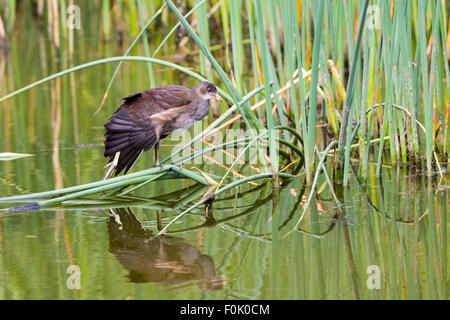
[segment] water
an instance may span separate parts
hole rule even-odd
[[[448,299],[449,207],[448,176],[431,180],[409,169],[385,166],[380,179],[371,178],[363,187],[352,173],[349,189],[336,185],[336,192],[345,209],[339,214],[323,178],[319,182],[319,196],[314,198],[298,230],[292,231],[299,219],[310,192],[303,177],[283,183],[282,188],[273,188],[269,182],[258,185],[247,184],[218,197],[212,206],[214,221],[206,221],[201,207],[177,220],[166,236],[154,237],[160,229],[186,208],[198,201],[206,190],[192,182],[182,180],[151,184],[133,194],[136,198],[108,204],[95,202],[69,204],[64,208],[0,215],[0,299],[404,299]],[[33,157],[0,163],[0,195],[7,196],[49,190],[100,180],[103,175],[103,124],[118,105],[118,98],[148,87],[149,80],[144,65],[127,62],[116,81],[104,109],[96,116],[91,116],[99,105],[115,65],[106,65],[84,70],[48,83],[0,104],[0,151],[31,153]],[[20,32],[20,26],[8,55],[0,59],[0,90],[3,95],[50,74],[87,61],[120,54],[126,50],[112,41],[104,44],[86,32],[77,43],[73,57],[64,48],[58,58],[44,34],[37,31]],[[157,75],[158,84],[179,84],[191,86],[197,82],[170,70],[160,70]],[[145,169],[152,164],[152,152],[146,152],[133,170]],[[226,170],[214,164],[194,165],[206,172],[222,175]],[[165,139],[161,150],[167,156],[174,142]],[[247,167],[243,174],[256,173]],[[134,54],[142,54],[141,48]]]

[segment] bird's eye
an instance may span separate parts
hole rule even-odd
[[[210,87],[206,90],[208,90],[208,92],[212,92],[212,88]]]

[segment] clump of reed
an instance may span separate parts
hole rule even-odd
[[[224,111],[203,133],[192,140],[185,148],[216,130],[236,125],[240,119],[247,129],[282,130],[282,140],[269,142],[269,163],[275,163],[276,143],[283,144],[281,149],[291,162],[302,158],[308,183],[313,183],[323,168],[326,157],[336,155],[335,178],[348,185],[351,161],[357,161],[362,181],[367,181],[369,174],[369,162],[376,163],[376,175],[380,174],[382,165],[386,163],[418,167],[431,176],[437,171],[441,174],[443,165],[448,168],[450,96],[448,59],[450,39],[446,3],[440,0],[411,2],[407,1],[388,2],[379,0],[349,1],[260,1],[256,0],[234,1],[194,0],[176,4],[172,1],[121,1],[105,0],[101,2],[82,2],[82,8],[101,15],[99,32],[104,40],[120,38],[125,34],[131,35],[134,40],[123,57],[116,57],[95,61],[63,71],[3,97],[1,101],[44,82],[91,65],[128,60],[146,62],[151,86],[157,84],[152,65],[156,63],[168,65],[197,79],[208,79],[218,84],[232,108]],[[194,53],[200,66],[194,70],[156,58],[158,50],[174,38],[178,44],[175,50]],[[160,29],[167,30],[167,36],[155,52],[150,52],[148,33]],[[55,6],[62,12],[69,1],[54,2],[44,3],[53,14],[46,22],[54,30],[63,27],[54,22],[57,17]],[[7,15],[7,25],[14,24],[15,1],[10,0]],[[145,57],[128,56],[138,42],[145,48]],[[119,65],[107,89],[99,110],[107,98],[109,89]],[[280,171],[269,167],[263,167],[263,172]],[[53,33],[53,37],[65,37],[65,32]],[[225,61],[217,60],[218,55],[225,57]],[[326,126],[327,132],[316,128]],[[230,119],[235,110],[239,115]],[[337,153],[330,152],[336,147]]]

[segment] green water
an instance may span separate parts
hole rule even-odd
[[[171,227],[167,236],[156,238],[152,237],[183,210],[198,201],[206,190],[186,180],[153,183],[133,194],[136,198],[112,204],[90,202],[68,205],[64,208],[12,214],[0,212],[0,299],[405,299],[449,299],[448,236],[449,193],[447,188],[449,177],[428,179],[422,174],[393,166],[385,166],[379,179],[371,178],[365,187],[360,184],[355,173],[351,175],[349,188],[335,187],[344,209],[339,215],[323,179],[319,180],[319,195],[314,198],[298,230],[291,232],[301,215],[309,190],[304,178],[283,182],[282,188],[273,188],[270,182],[255,185],[247,184],[218,197],[213,205],[214,222],[205,221],[203,207],[177,220]],[[146,65],[127,62],[118,76],[104,109],[94,117],[116,64],[93,67],[48,83],[0,104],[0,152],[32,153],[33,157],[0,163],[0,193],[2,197],[43,191],[96,181],[104,177],[103,124],[118,105],[118,98],[149,87]],[[0,57],[0,92],[2,96],[41,78],[72,66],[92,60],[121,54],[127,49],[112,41],[103,44],[87,30],[77,37],[72,58],[64,48],[57,57],[44,33],[37,31],[24,32],[19,25],[7,56]],[[157,85],[171,84],[193,85],[197,82],[170,70],[157,70]],[[152,152],[146,152],[133,170],[137,171],[152,166]],[[219,175],[227,171],[217,165],[189,165]],[[170,153],[172,141],[165,140],[160,150],[166,156]],[[156,47],[161,36],[155,35],[151,44]],[[247,166],[243,174],[256,174]],[[162,50],[161,58],[171,54]],[[116,217],[110,216],[113,204]],[[184,65],[199,64],[188,60]],[[134,54],[144,54],[140,47]],[[205,124],[214,118],[210,115]]]

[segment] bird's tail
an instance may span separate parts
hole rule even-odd
[[[150,149],[157,143],[158,139],[152,130],[144,130],[133,123],[125,110],[118,110],[108,121],[105,125],[106,132],[105,137],[105,151],[104,156],[110,158],[109,161],[110,165],[114,160],[118,151],[120,154],[118,160],[116,159],[115,175],[117,175],[125,169],[125,174],[128,172],[137,160],[143,151]]]
[[[115,175],[117,176],[121,171],[125,169],[124,174],[126,174],[131,168],[135,163],[143,151],[143,149],[133,148],[128,148],[121,151],[121,152],[118,163],[116,168]]]

